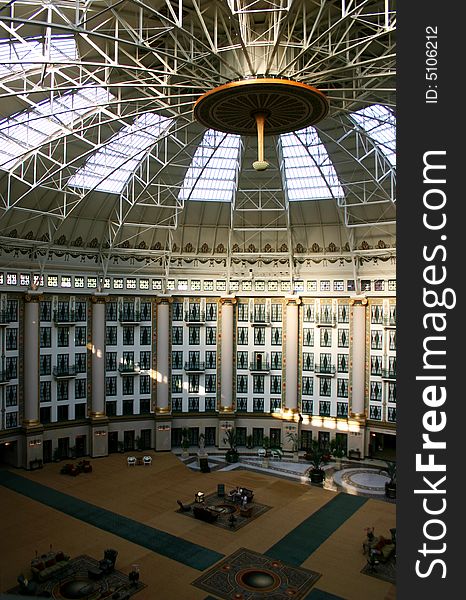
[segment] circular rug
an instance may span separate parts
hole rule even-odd
[[[374,495],[381,495],[385,494],[385,483],[389,481],[389,477],[380,471],[380,469],[362,468],[349,468],[338,471],[333,474],[333,480],[335,484],[341,487],[348,493],[360,493]]]
[[[96,591],[97,587],[95,583],[85,577],[78,577],[69,579],[59,585],[59,597],[68,600],[87,598]]]

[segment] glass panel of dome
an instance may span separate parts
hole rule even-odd
[[[52,36],[50,42],[49,46],[46,50],[43,38],[37,39],[32,39],[25,41],[16,41],[4,40],[0,45],[0,77],[14,73],[20,73],[40,67],[46,62],[60,63],[67,62],[72,62],[78,59],[76,42],[74,37],[66,36]]]
[[[95,86],[40,102],[34,109],[21,112],[0,122],[0,167],[9,168],[14,164],[15,160],[27,152],[44,144],[60,133],[69,133],[68,129],[72,126],[74,122],[80,120],[99,109],[103,105],[107,105],[112,97],[104,88]]]
[[[327,152],[314,127],[309,127],[296,132],[280,135],[280,142],[283,159],[285,184],[289,200],[294,201],[343,197],[344,193],[335,170]]]
[[[380,105],[373,105],[350,114],[350,117],[358,126],[362,128],[373,141],[377,143],[380,149],[392,166],[396,166],[396,119],[391,110],[384,106]]]
[[[104,192],[113,193],[120,193],[149,150],[167,130],[174,121],[155,113],[146,113],[136,118],[133,123],[125,126],[105,143],[96,153],[89,157],[85,164],[70,178],[68,185],[85,189],[93,189]]]
[[[231,202],[236,187],[237,173],[239,168],[240,136],[227,134],[212,130],[207,130],[201,142],[195,152],[190,166],[186,174],[179,196],[179,200],[214,201]]]

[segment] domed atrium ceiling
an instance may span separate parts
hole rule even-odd
[[[25,0],[0,3],[0,261],[11,264],[27,260],[40,266],[47,258],[72,256],[106,272],[109,266],[132,258],[143,269],[166,270],[196,256],[217,261],[229,270],[242,261],[280,260],[292,271],[296,260],[322,261],[329,257],[350,261],[366,257],[386,259],[395,255],[395,3],[387,0],[150,0]],[[193,106],[204,93],[230,82],[264,78],[286,80],[312,86],[327,96],[329,112],[320,122],[296,131],[268,136],[265,125],[264,159],[270,164],[267,170],[256,171],[252,166],[258,155],[258,136],[234,134],[207,128],[194,118]],[[287,119],[288,104],[272,93],[265,100]],[[246,101],[238,96],[226,110],[234,111]]]

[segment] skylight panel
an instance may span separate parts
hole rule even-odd
[[[375,142],[392,166],[396,166],[396,120],[395,116],[387,107],[377,104],[365,108],[353,113],[350,115],[354,122],[365,131],[370,138]]]
[[[93,112],[101,106],[109,103],[112,97],[103,87],[92,87],[43,101],[33,109],[21,112],[0,122],[0,168],[10,168],[18,158],[29,151],[43,145],[61,132],[71,131],[73,124]]]
[[[45,62],[72,62],[77,60],[78,56],[76,41],[74,37],[70,36],[52,36],[49,47],[45,47],[42,39],[33,39],[23,42],[16,41],[12,42],[9,40],[0,44],[0,78],[10,74],[19,73],[33,69],[37,64],[41,65]]]
[[[121,193],[129,179],[145,156],[148,151],[172,124],[173,120],[154,113],[146,113],[136,118],[133,123],[124,127],[107,141],[105,145],[89,158],[83,166],[70,178],[68,185],[85,189],[93,189],[104,192],[115,193]]]
[[[236,188],[237,173],[239,166],[240,136],[236,135],[223,133],[210,129],[205,134],[194,155],[190,166],[186,174],[179,196],[180,200],[211,201],[231,202]]]
[[[297,132],[280,135],[280,140],[284,165],[285,184],[289,201],[295,201],[344,197],[344,193],[335,170],[326,150],[317,133],[313,127],[308,127]]]

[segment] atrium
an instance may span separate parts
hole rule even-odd
[[[240,459],[265,447],[280,449],[290,459],[297,450],[301,462],[315,440],[323,451],[340,444],[346,459],[379,466],[396,457],[396,6],[391,0],[153,0],[17,0],[0,4],[0,469],[91,503],[228,556],[242,546],[263,553],[331,499],[334,491],[283,479],[259,470],[195,472],[181,459],[182,452],[225,456],[231,431]],[[367,502],[301,564],[323,575],[311,594],[295,596],[315,600],[389,598],[394,586],[360,573],[366,558],[352,556],[337,583],[329,574],[341,562],[334,552],[349,552],[344,527],[355,533],[358,552],[367,526],[394,527],[394,503],[367,497]],[[93,527],[24,496],[0,476],[0,488],[12,513],[15,508],[44,524],[56,518],[57,539],[43,531],[13,545],[15,571],[4,577],[2,592],[14,587],[22,560],[26,566],[38,545],[59,545],[72,554],[98,554],[121,543],[116,531],[93,534]],[[178,495],[216,489],[222,482],[234,487],[238,479],[255,490],[255,500],[276,507],[237,533],[223,532],[217,541],[204,532],[211,527],[176,514]],[[123,572],[138,562],[146,587],[136,594],[138,600],[157,597],[150,553],[126,538],[119,559]],[[172,596],[164,582],[162,598],[206,599],[206,592],[191,586],[194,574],[165,554],[154,563],[180,586]],[[108,491],[75,485],[85,476],[63,480],[56,462],[92,458],[94,482],[108,482]],[[153,457],[151,468],[127,469],[126,457],[140,451]],[[121,486],[128,486],[128,497],[117,501]],[[300,497],[308,499],[307,513],[299,504]],[[144,488],[145,476],[157,494]],[[256,541],[264,519],[264,538]]]

